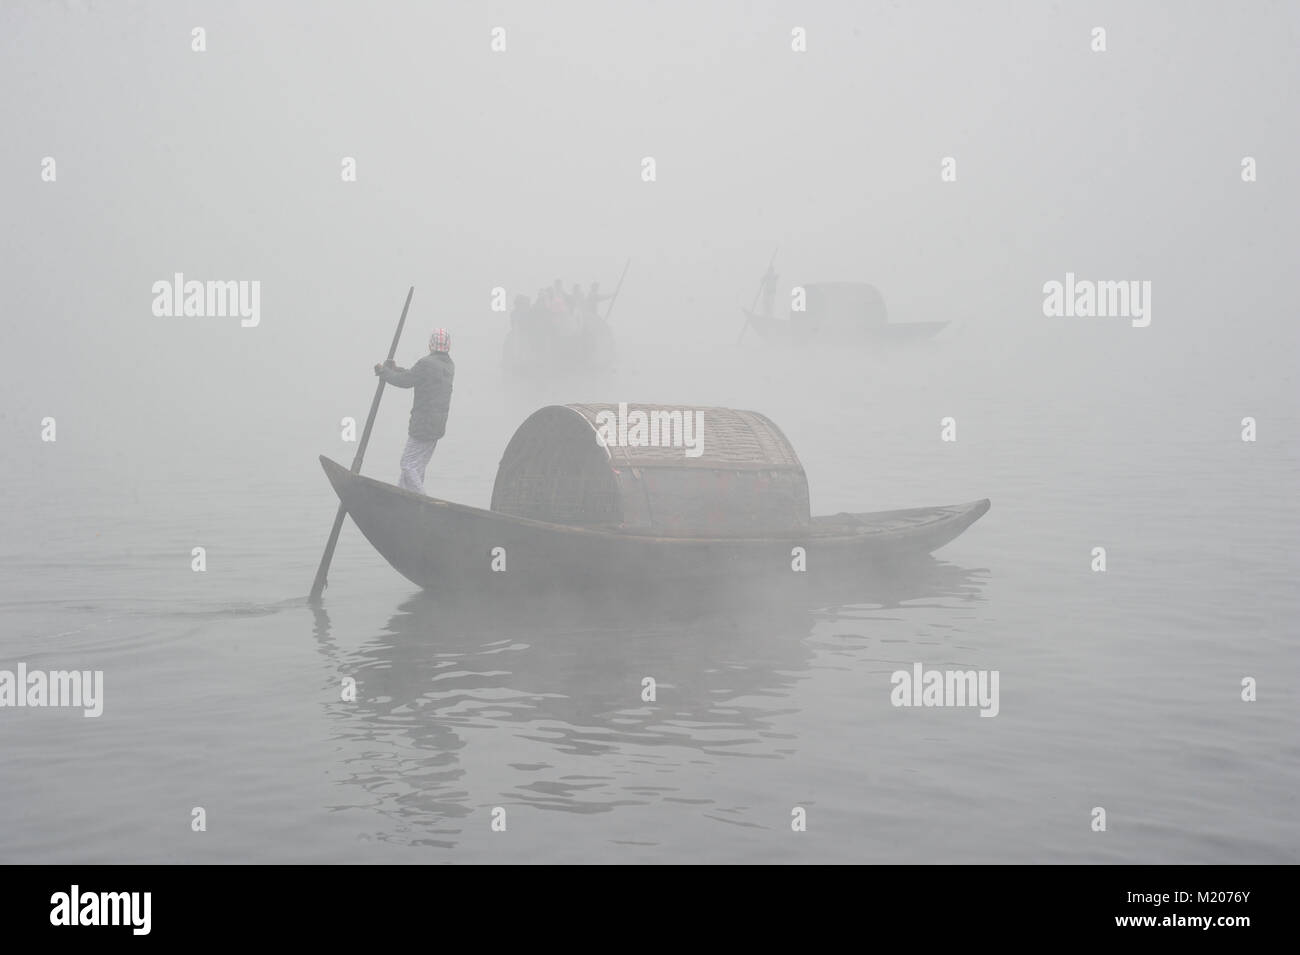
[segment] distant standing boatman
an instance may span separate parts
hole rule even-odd
[[[374,365],[374,372],[386,382],[400,388],[415,388],[408,432],[409,437],[401,458],[399,487],[422,495],[425,471],[439,439],[444,436],[452,392],[454,375],[454,363],[449,354],[450,336],[446,329],[439,328],[434,331],[429,341],[430,352],[409,369],[399,367],[390,359],[382,365]]]

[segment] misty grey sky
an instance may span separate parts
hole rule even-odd
[[[306,416],[341,389],[365,397],[408,283],[418,288],[402,357],[411,358],[433,324],[447,325],[470,362],[463,381],[494,374],[506,319],[488,310],[492,286],[530,293],[553,278],[613,285],[626,256],[634,262],[615,325],[625,344],[671,332],[686,344],[726,345],[773,247],[785,283],[852,278],[879,284],[895,319],[953,319],[962,345],[994,362],[1045,331],[1041,284],[1064,274],[1155,282],[1155,318],[1144,343],[1177,375],[1182,355],[1249,338],[1260,356],[1295,355],[1297,314],[1289,288],[1297,244],[1297,5],[1290,3],[617,3],[44,3],[9,0],[0,11],[0,157],[6,440],[53,408],[108,411],[212,429],[280,402],[280,414]],[[154,318],[150,285],[179,271],[192,278],[261,280],[262,325],[242,330],[236,320]],[[958,182],[939,182],[941,157],[957,157]],[[1256,156],[1260,181],[1243,185],[1239,162]],[[341,157],[357,157],[358,182],[340,182]],[[1107,28],[1108,52],[1089,51],[1091,27]],[[790,52],[791,27],[808,30],[808,52]],[[42,157],[56,157],[58,182],[40,181]],[[656,158],[658,182],[641,182],[641,157]],[[489,51],[492,27],[507,29],[507,52]],[[207,52],[190,51],[194,26],[207,29]]]

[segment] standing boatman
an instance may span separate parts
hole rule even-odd
[[[449,354],[450,336],[445,328],[434,329],[429,341],[429,354],[423,357],[409,369],[399,367],[391,360],[374,366],[374,373],[388,383],[400,388],[414,388],[414,395],[408,430],[408,441],[401,456],[399,487],[420,494],[424,493],[423,486],[425,471],[439,439],[444,436],[451,398],[455,367]]]

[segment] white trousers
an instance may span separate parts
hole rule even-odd
[[[399,487],[420,494],[424,493],[423,485],[426,468],[437,445],[437,440],[422,440],[410,437],[402,454],[400,465]]]

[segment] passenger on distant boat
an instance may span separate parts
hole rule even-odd
[[[565,292],[562,279],[555,279],[553,285],[540,290],[529,311],[529,320],[524,324],[535,348],[544,348],[544,342],[553,336],[570,337],[582,333],[588,326],[587,316],[591,306],[578,283],[572,283],[570,292]]]
[[[423,357],[409,369],[400,368],[390,359],[374,366],[374,373],[388,383],[400,388],[414,388],[414,395],[408,430],[408,441],[401,456],[399,487],[422,495],[425,471],[439,439],[444,436],[453,386],[454,364],[449,354],[450,336],[445,328],[434,329],[429,341],[429,354]]]
[[[569,305],[568,298],[563,288],[562,280],[557,278],[554,283],[549,295],[550,309],[553,312],[562,312],[567,310]]]
[[[522,327],[527,325],[530,309],[530,303],[527,295],[517,294],[514,300],[511,315],[511,326],[513,330],[518,330]]]
[[[593,315],[598,315],[598,304],[613,297],[610,295],[604,295],[600,294],[600,282],[591,282],[586,300]]]
[[[542,287],[538,292],[530,309],[530,319],[527,327],[530,335],[539,340],[547,338],[554,332],[553,288],[549,287]]]

